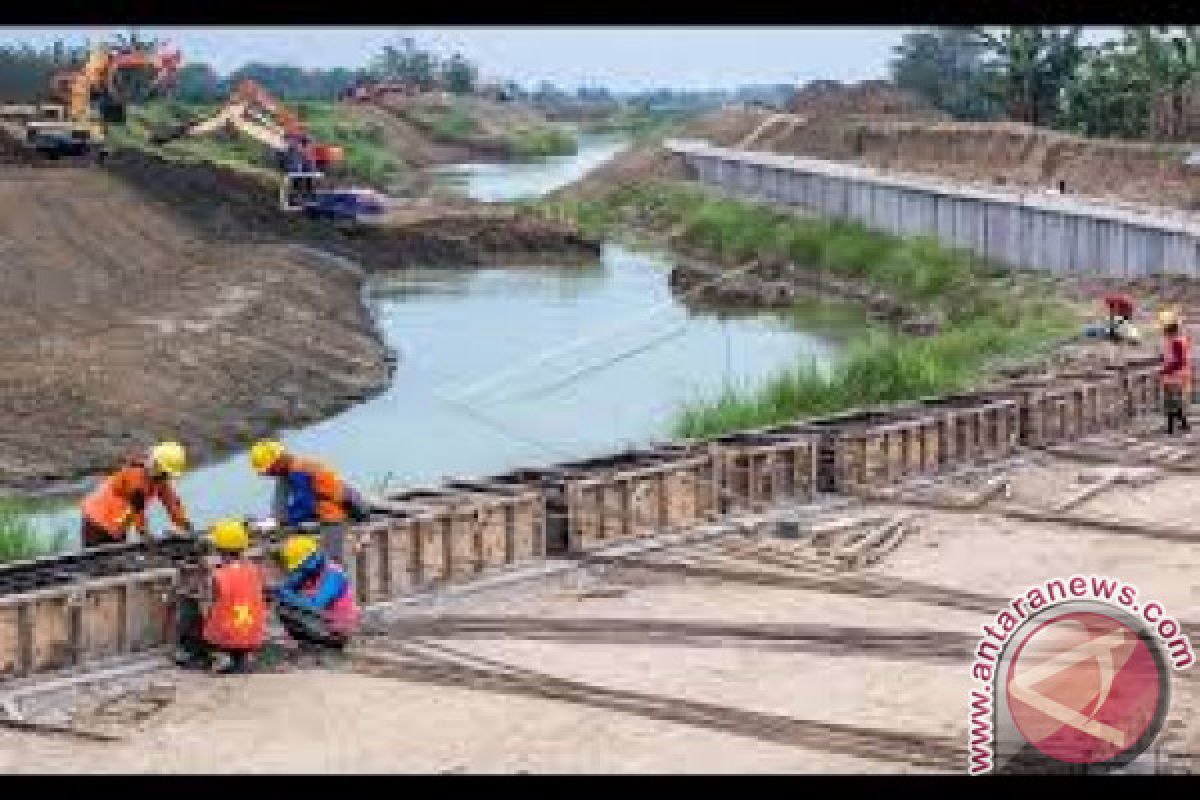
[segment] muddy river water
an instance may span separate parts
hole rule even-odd
[[[411,270],[375,278],[371,299],[379,325],[400,359],[391,386],[379,396],[311,427],[280,434],[295,450],[321,458],[366,489],[434,483],[449,475],[478,475],[596,455],[671,436],[671,425],[682,403],[717,393],[725,383],[752,383],[802,358],[829,365],[840,347],[837,341],[797,329],[795,323],[767,314],[725,318],[686,310],[668,288],[669,256],[609,243],[597,265],[581,267],[549,264],[464,270]],[[585,139],[579,153],[538,164],[458,166],[450,180],[479,200],[501,201],[542,194],[571,181],[621,150],[621,142],[608,138]],[[271,484],[253,475],[245,452],[188,474],[179,487],[197,525],[223,514],[259,515],[268,508]],[[38,517],[45,530],[79,529],[75,506]],[[155,529],[165,526],[165,517],[156,508]]]

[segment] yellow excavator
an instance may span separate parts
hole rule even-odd
[[[36,105],[0,106],[0,127],[10,140],[17,141],[29,160],[56,159],[66,156],[100,159],[106,153],[105,144],[108,124],[124,122],[127,104],[144,100],[172,83],[182,59],[180,52],[163,49],[101,44],[92,49],[84,63],[77,69],[59,73],[52,78],[49,94],[53,102]]]

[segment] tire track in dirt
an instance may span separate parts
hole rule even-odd
[[[381,655],[358,649],[351,654],[351,669],[362,674],[408,681],[555,700],[751,738],[771,744],[808,749],[933,770],[959,771],[965,759],[962,742],[949,737],[917,735],[886,729],[811,720],[629,690],[615,689],[567,679],[425,642],[420,643],[381,643]]]

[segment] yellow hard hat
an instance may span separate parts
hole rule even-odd
[[[285,448],[280,442],[272,440],[260,440],[251,447],[250,456],[252,468],[260,474],[264,473],[285,453]]]
[[[1158,327],[1163,328],[1173,324],[1178,324],[1179,320],[1179,314],[1173,309],[1163,309],[1158,312],[1157,317]]]
[[[153,447],[150,452],[152,465],[156,471],[166,474],[173,478],[179,477],[184,471],[186,467],[186,451],[181,444],[172,441],[161,443]]]
[[[282,555],[285,568],[289,571],[293,571],[298,567],[313,553],[319,549],[319,545],[315,537],[296,535],[288,538],[283,545]]]
[[[214,546],[220,550],[232,552],[241,552],[249,546],[249,533],[244,522],[233,518],[224,518],[215,523],[211,530],[210,536]]]

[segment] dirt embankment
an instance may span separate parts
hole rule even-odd
[[[1058,190],[1089,197],[1195,210],[1200,208],[1200,169],[1186,167],[1190,146],[1085,138],[1020,124],[956,122],[910,95],[878,81],[846,86],[835,82],[817,82],[798,90],[787,114],[733,106],[695,117],[680,135],[703,139],[717,145],[859,163],[879,169],[929,174],[968,184]],[[628,183],[630,171],[641,170],[643,180],[657,176],[650,153],[621,156],[605,173],[597,173],[588,190],[594,194],[609,176],[619,176]]]
[[[1089,139],[1015,123],[975,123],[944,121],[907,114],[875,114],[858,112],[837,114],[773,114],[752,110],[724,110],[695,120],[686,135],[707,139],[718,145],[860,163],[886,170],[926,173],[976,185],[1058,189],[1061,181],[1069,194],[1190,209],[1200,208],[1200,170],[1190,169],[1183,163],[1191,150],[1185,146]]]
[[[40,169],[0,166],[0,291],[8,310],[0,322],[0,486],[30,490],[49,489],[108,468],[133,449],[162,438],[178,438],[189,447],[194,462],[202,462],[273,431],[316,421],[367,397],[388,383],[390,358],[362,301],[362,271],[328,254],[345,256],[369,269],[423,265],[471,265],[522,253],[595,255],[599,245],[545,220],[431,207],[361,233],[279,213],[274,186],[249,176],[198,165],[173,164],[135,154],[116,154],[104,169]]]
[[[370,103],[342,103],[337,108],[348,120],[365,122],[379,131],[384,146],[411,167],[419,169],[440,165],[467,162],[499,162],[511,160],[515,155],[510,137],[524,131],[545,129],[554,124],[542,114],[529,107],[511,103],[501,103],[477,97],[442,98],[437,95],[406,96],[385,95]]]
[[[193,461],[202,461],[285,425],[315,421],[387,385],[387,353],[360,301],[360,277],[283,243],[229,242],[205,235],[164,205],[149,203],[116,177],[102,170],[8,170],[0,174],[0,290],[10,312],[0,316],[0,452],[0,485],[31,489],[45,488],[108,468],[134,448],[164,438],[178,438],[190,447]]]
[[[171,162],[140,154],[122,153],[112,159],[108,167],[145,197],[168,205],[210,236],[235,242],[283,240],[307,244],[359,262],[368,271],[416,266],[459,267],[509,261],[533,255],[572,261],[597,257],[600,243],[582,236],[575,228],[530,213],[463,200],[399,202],[375,225],[346,228],[278,212],[277,183],[248,174],[215,169],[208,165]]]

